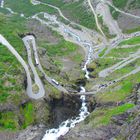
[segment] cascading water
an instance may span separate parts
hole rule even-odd
[[[86,46],[89,48],[88,51],[87,61],[86,62],[82,70],[86,71],[85,72],[85,76],[88,80],[90,78],[89,75],[89,73],[87,69],[87,65],[91,62],[92,58],[93,51],[91,46],[90,45]]]
[[[88,108],[86,102],[86,97],[85,95],[81,95],[80,98],[82,102],[82,105],[81,106],[79,115],[74,119],[69,119],[63,122],[59,125],[59,128],[54,128],[47,130],[45,135],[44,136],[42,140],[57,140],[60,136],[64,136],[71,128],[75,127],[76,124],[82,121],[89,115]],[[89,48],[87,60],[84,66],[83,70],[84,70],[86,74],[85,73],[85,77],[89,79],[89,72],[87,70],[87,64],[89,64],[92,58],[92,49],[90,45],[88,45]],[[84,87],[81,86],[80,88],[80,92],[83,93],[86,91]]]
[[[1,0],[1,2],[0,7],[3,8],[4,6],[4,0]]]
[[[80,98],[82,102],[82,107],[81,105],[79,116],[74,119],[69,119],[63,122],[58,126],[60,127],[56,129],[54,128],[46,131],[46,133],[42,140],[56,140],[61,136],[65,135],[71,128],[75,127],[76,124],[84,120],[89,114],[86,102],[85,99],[86,101],[85,95],[82,95]],[[83,93],[85,92],[85,88],[83,87],[81,87],[81,91],[79,92]]]

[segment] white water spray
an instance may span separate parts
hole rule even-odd
[[[81,106],[79,115],[74,119],[69,119],[65,121],[60,124],[59,128],[56,129],[56,128],[51,129],[47,130],[45,135],[42,140],[57,140],[60,136],[64,136],[71,128],[75,127],[75,125],[84,120],[89,114],[87,106],[85,99],[86,100],[85,94],[84,96],[83,94],[80,98],[82,102],[82,106]],[[79,87],[81,88],[80,92],[83,93],[85,92],[85,88],[83,87]]]
[[[0,7],[3,8],[4,8],[4,0],[1,0],[1,4]]]
[[[84,66],[82,70],[86,71],[85,72],[85,76],[88,80],[90,78],[89,75],[89,71],[87,69],[87,65],[91,62],[92,58],[93,50],[91,46],[89,45],[88,44],[89,50],[88,48],[89,51],[88,52],[87,61],[86,61]]]

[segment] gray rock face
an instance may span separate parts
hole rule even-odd
[[[81,124],[79,125],[68,133],[68,134],[63,137],[62,137],[58,140],[113,140],[116,138],[120,140],[139,140],[140,136],[140,117],[139,113],[140,107],[139,105],[134,108],[122,114],[118,115],[112,117],[111,124],[107,126],[102,126],[98,128],[93,128],[94,126],[93,127],[85,125],[86,124]]]
[[[122,128],[120,133],[122,134],[120,135],[122,139],[125,138],[123,139],[130,140],[137,140],[140,135],[140,116],[138,115],[134,120],[133,122],[132,120],[132,123],[124,125]]]
[[[29,127],[18,134],[16,140],[41,140],[43,135],[44,135],[46,128],[42,125],[38,125],[40,126],[35,126]],[[14,138],[13,140],[15,140]]]
[[[72,130],[72,131],[62,138],[59,139],[62,140],[108,140],[115,136],[119,133],[119,127],[117,127],[114,125],[109,125],[109,126],[96,129],[87,128],[87,127],[81,129],[83,130],[80,130],[80,129],[76,131]]]
[[[0,132],[0,140],[41,140],[43,135],[44,135],[46,128],[42,125],[38,126],[31,126],[26,129],[19,132],[14,132],[10,131]]]
[[[124,30],[131,29],[132,29],[139,26],[140,24],[140,20],[130,17],[126,16],[121,14],[118,18],[118,23],[120,28]],[[134,9],[136,10],[131,10],[132,12],[131,13],[135,15],[139,15],[138,16],[140,15],[140,10],[138,9]]]
[[[133,109],[128,112],[129,113],[128,118],[129,118],[126,124],[126,121],[123,126],[121,128],[120,133],[118,137],[122,139],[129,140],[139,140],[140,138],[140,117],[139,112],[140,106],[137,106],[137,107]]]

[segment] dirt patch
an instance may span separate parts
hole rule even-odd
[[[27,27],[29,31],[36,35],[37,38],[40,42],[43,41],[50,43],[57,44],[59,42],[59,38],[55,36],[53,31],[49,28],[46,27],[46,26],[35,20],[31,20],[27,23]]]
[[[62,71],[67,72],[65,71],[70,71],[72,68],[76,66],[77,65],[72,62],[74,61],[69,60],[71,59],[65,58],[60,59],[62,60],[63,66]]]
[[[120,28],[124,30],[131,29],[135,28],[140,26],[140,19],[136,19],[132,17],[127,16],[123,14],[119,14],[121,15],[119,16],[117,21],[119,25]],[[140,16],[140,9],[134,9],[136,10],[127,11],[130,13],[134,15]]]

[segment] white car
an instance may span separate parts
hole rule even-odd
[[[52,82],[57,85],[59,85],[59,84],[56,80],[52,79]]]
[[[35,60],[36,65],[39,65],[38,59],[36,57]]]

